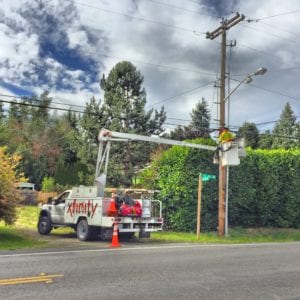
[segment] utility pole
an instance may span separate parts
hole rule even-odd
[[[205,37],[212,40],[221,35],[222,39],[221,46],[221,52],[220,89],[219,114],[220,118],[219,123],[221,128],[225,126],[225,91],[226,69],[226,32],[232,27],[240,22],[245,19],[245,15],[237,13],[234,17],[229,20],[226,19],[222,20],[221,24],[218,28],[211,32],[207,32]],[[218,232],[219,236],[224,236],[225,230],[225,212],[226,208],[225,204],[226,186],[226,167],[222,165],[222,153],[219,158],[219,197],[218,220]]]

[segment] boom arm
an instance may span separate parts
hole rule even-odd
[[[99,134],[98,139],[100,141],[114,140],[117,141],[140,141],[151,142],[161,144],[175,145],[188,147],[201,149],[215,151],[217,147],[213,146],[203,145],[199,144],[189,143],[181,141],[172,140],[163,138],[159,138],[146,136],[134,134],[124,133],[106,130],[107,129],[102,129]]]
[[[206,150],[215,151],[217,147],[213,146],[203,145],[190,143],[162,138],[158,138],[146,136],[135,134],[124,133],[112,131],[106,129],[102,129],[99,133],[98,138],[100,144],[99,145],[98,155],[96,167],[95,181],[98,188],[98,195],[103,197],[106,180],[107,170],[111,141],[138,141],[151,142],[160,144],[175,145],[188,147],[201,149]],[[101,170],[104,166],[104,170],[101,174]]]

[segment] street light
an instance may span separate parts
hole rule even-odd
[[[250,74],[247,75],[223,100],[224,102],[229,99],[230,96],[244,83],[249,83],[253,81],[252,76],[263,75],[267,72],[267,68],[263,67],[259,67],[254,73]],[[226,176],[225,199],[225,236],[228,236],[228,193],[229,173],[229,168],[227,165],[226,169],[227,169],[223,176]]]
[[[267,68],[263,67],[259,67],[261,68],[257,69],[257,71],[252,74],[254,75],[263,75],[267,72]]]

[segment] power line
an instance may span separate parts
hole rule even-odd
[[[280,27],[273,24],[272,25],[265,22],[261,22],[259,19],[259,23],[264,25],[268,27],[271,27],[274,31],[274,27],[275,28],[280,31],[287,33],[296,37],[299,36],[296,33],[288,31],[288,30],[280,28]]]
[[[249,85],[258,89],[262,90],[275,94],[283,96],[289,98],[293,100],[299,101],[300,99],[298,99],[289,95],[283,93],[279,91],[276,91],[261,87],[254,84],[251,84]]]
[[[169,69],[181,72],[189,73],[193,73],[198,74],[209,76],[215,76],[215,74],[207,72],[202,72],[195,70],[187,69],[183,69],[178,67],[166,65],[164,65],[156,63],[151,63],[135,59],[130,58],[118,57],[109,55],[104,53],[98,52],[97,51],[97,56],[100,56],[115,59],[122,61],[131,61],[146,65],[152,66],[153,67]],[[95,51],[88,50],[84,52],[89,54],[94,55],[95,53]],[[20,39],[16,37],[9,36],[5,36],[5,37],[17,39],[23,41],[23,39]],[[148,58],[151,60],[152,60],[152,58]]]
[[[35,95],[29,96],[16,96],[5,94],[0,94],[0,96],[5,97],[11,98],[20,99],[27,101],[32,101],[41,102],[41,100],[34,97],[36,97]],[[85,106],[72,104],[63,103],[59,102],[55,102],[51,101],[51,103],[61,105],[77,107],[85,108]],[[53,98],[51,97],[50,97],[51,99]],[[66,100],[65,98],[64,100]]]
[[[276,91],[269,89],[259,86],[255,85],[256,84],[249,83],[249,86],[252,87],[262,90],[267,91],[267,92],[282,96],[289,98],[293,100],[299,101],[300,99],[298,99],[289,95],[283,93],[279,91]],[[236,81],[238,82],[240,82],[242,81],[232,78],[230,79]]]
[[[0,98],[0,104],[1,102],[4,103],[13,104],[25,106],[35,107],[49,109],[53,109],[55,110],[69,112],[73,112],[83,114],[87,113],[88,112],[77,110],[76,110],[69,108],[70,109],[55,107],[50,106],[35,104],[31,103],[21,102],[12,101],[2,100]],[[88,114],[95,115],[93,116],[98,116],[98,114],[89,112]],[[25,99],[21,97],[16,97],[24,100],[26,100]]]
[[[81,113],[85,113],[85,112],[72,109],[67,109],[54,107],[42,105],[28,103],[22,102],[11,101],[3,100],[0,99],[0,102],[5,103],[20,105],[25,106],[35,107],[48,109],[52,109],[60,111],[71,112]],[[96,114],[90,113],[93,115],[98,115]]]
[[[72,109],[66,109],[48,106],[43,105],[33,104],[21,102],[10,101],[2,100],[0,98],[0,102],[5,103],[20,105],[25,106],[35,107],[48,109],[52,109],[61,111],[72,112],[83,114],[87,113],[85,112]],[[280,137],[295,139],[300,139],[300,137],[286,136],[272,134],[269,135]],[[215,131],[219,129],[217,128],[209,128],[203,127],[203,129],[207,129],[209,131]],[[166,122],[164,125],[180,126],[181,125]],[[260,123],[256,124],[259,125],[264,124],[278,122],[276,121],[269,121],[271,122]],[[92,113],[88,113],[95,116],[98,116],[98,114]],[[241,127],[239,126],[230,126],[233,127]],[[168,118],[171,119],[175,119],[177,118]],[[177,119],[179,120],[184,120],[182,119]],[[197,131],[197,129],[194,130]]]
[[[180,10],[180,11],[184,11],[195,14],[203,15],[211,17],[210,16],[209,14],[202,13],[198,11],[186,9],[186,8],[176,6],[171,4],[159,2],[159,1],[152,0],[148,0],[148,1],[159,5],[163,5],[169,7]],[[196,2],[194,1],[189,1],[192,2]]]
[[[150,105],[150,107],[156,106],[156,105],[173,99],[184,95],[196,90],[204,87],[212,83],[214,83],[214,81],[211,81],[201,86],[196,87],[192,89],[185,91],[181,93],[167,98],[155,103]]]
[[[288,71],[292,70],[296,70],[300,68],[300,65],[298,65],[296,66],[284,68],[279,69],[271,70],[268,69],[268,73],[276,73]],[[260,52],[264,53],[264,54],[269,56],[273,54],[269,54],[266,52],[262,52],[264,51],[257,50],[254,48],[249,47],[244,45],[241,46],[246,47],[254,51]],[[245,76],[246,74],[244,73],[242,74],[231,74],[231,79],[234,80],[232,77],[234,77]],[[238,81],[237,79],[236,81]],[[278,61],[279,63],[279,60]]]
[[[254,52],[260,53],[266,56],[268,56],[269,59],[270,57],[274,59],[277,63],[282,63],[282,59],[278,56],[272,53],[263,51],[255,48],[253,47],[248,46],[242,43],[237,43],[239,44],[235,47],[239,48],[239,46],[249,49]],[[236,75],[231,75],[234,76],[238,76]]]
[[[84,3],[79,2],[77,1],[73,1],[79,5],[95,9],[108,13],[112,14],[119,15],[132,19],[136,19],[137,20],[154,24],[162,26],[176,29],[186,31],[193,32],[191,33],[206,34],[203,32],[198,32],[195,30],[188,28],[172,25],[159,22],[159,21],[147,19],[142,17],[139,17],[132,15],[108,9],[102,8]]]
[[[190,122],[193,120],[185,119],[177,118],[167,117],[167,119],[172,120],[182,121],[186,122]]]
[[[183,72],[194,73],[209,76],[215,76],[215,74],[207,72],[202,72],[194,70],[188,69],[184,69],[172,66],[164,65],[153,63],[146,62],[134,59],[131,59],[112,56],[102,53],[97,53],[97,55],[110,58],[121,60],[128,60],[139,63],[156,67],[161,68],[165,68],[177,71]]]
[[[259,17],[254,20],[258,20],[258,21],[272,18],[281,16],[290,14],[299,13],[300,13],[300,10],[292,10],[294,11],[290,11],[278,14],[270,15],[272,16],[260,17]]]
[[[257,32],[258,31],[268,35],[268,36],[272,36],[288,42],[296,44],[300,44],[300,43],[294,40],[278,35],[277,35],[272,32],[265,30],[254,28],[248,25],[242,24],[243,27],[253,30]]]
[[[283,71],[294,70],[299,69],[300,67],[299,65],[297,66],[285,68],[275,70],[271,70],[267,72],[269,73],[275,73]]]

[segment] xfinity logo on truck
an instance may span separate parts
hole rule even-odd
[[[78,214],[82,213],[90,215],[92,219],[94,215],[97,207],[98,205],[96,202],[95,206],[91,200],[88,200],[88,202],[80,202],[75,199],[70,203],[68,203],[68,207],[67,214],[69,213],[72,218],[74,214]]]

